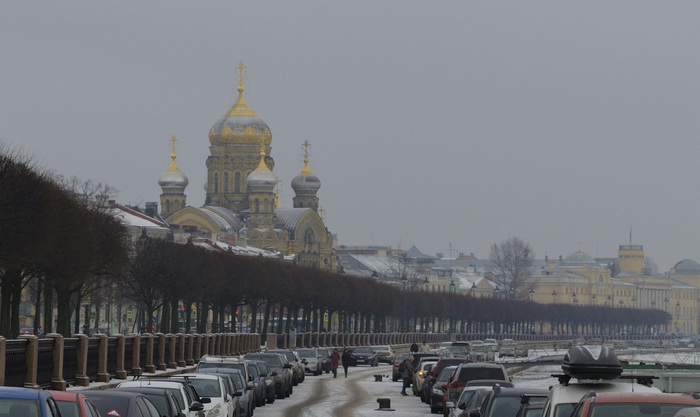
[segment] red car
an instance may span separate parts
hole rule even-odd
[[[98,416],[100,415],[96,407],[92,401],[82,393],[65,391],[49,390],[49,391],[56,401],[62,417],[87,417]]]
[[[591,392],[583,397],[579,402],[572,413],[572,417],[593,417],[616,416],[643,417],[666,416],[672,416],[680,410],[691,407],[700,407],[700,400],[689,394],[651,393],[632,392],[600,393]]]

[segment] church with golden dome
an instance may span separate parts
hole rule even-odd
[[[274,160],[272,156],[272,135],[269,127],[247,104],[243,97],[245,68],[241,62],[238,67],[238,97],[232,107],[214,124],[209,132],[210,154],[206,161],[207,174],[205,203],[202,207],[186,206],[185,189],[189,181],[176,165],[175,137],[172,141],[171,165],[159,181],[161,189],[161,214],[178,238],[209,238],[213,243],[224,242],[229,245],[250,246],[279,254],[298,264],[333,271],[337,270],[336,258],[332,251],[333,238],[319,214],[319,199],[317,194],[322,182],[309,170],[309,141],[304,142],[304,169],[290,182],[295,194],[292,208],[280,207],[278,188],[280,180],[274,172]]]

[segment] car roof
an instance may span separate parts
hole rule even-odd
[[[29,388],[17,387],[0,387],[0,398],[30,399],[35,400],[39,399],[42,391],[34,389]],[[49,393],[44,393],[47,395]]]
[[[80,392],[70,391],[50,390],[46,390],[54,397],[54,399],[58,401],[75,402],[82,396],[86,396]]]
[[[700,401],[692,396],[687,394],[659,393],[625,392],[609,393],[596,393],[594,401],[596,403],[654,403],[681,404],[691,406],[700,406]]]
[[[145,396],[143,394],[136,392],[128,391],[117,388],[111,388],[113,389],[99,390],[86,390],[82,392],[89,397],[115,397],[133,399],[138,397]]]
[[[179,374],[171,376],[170,378],[175,379],[183,379],[186,377],[192,379],[198,378],[201,379],[215,379],[219,380],[217,376],[203,373],[182,373],[184,374]]]
[[[570,403],[578,403],[582,397],[592,391],[599,393],[612,392],[618,393],[629,392],[651,393],[659,393],[660,389],[630,382],[615,382],[607,381],[599,383],[571,383],[567,385],[556,385],[551,388],[549,394],[550,400],[553,404]]]

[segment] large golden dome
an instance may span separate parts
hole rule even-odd
[[[270,146],[271,142],[271,133],[268,125],[251,110],[246,103],[243,97],[244,90],[242,73],[245,68],[242,63],[238,65],[241,73],[237,90],[239,94],[237,100],[231,108],[214,124],[209,133],[210,145],[243,144],[250,144]]]

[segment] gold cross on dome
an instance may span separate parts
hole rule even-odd
[[[247,69],[246,65],[245,67],[242,61],[241,61],[236,68],[238,70],[239,80],[238,87],[239,89],[243,89],[244,85],[244,71],[245,73]]]

